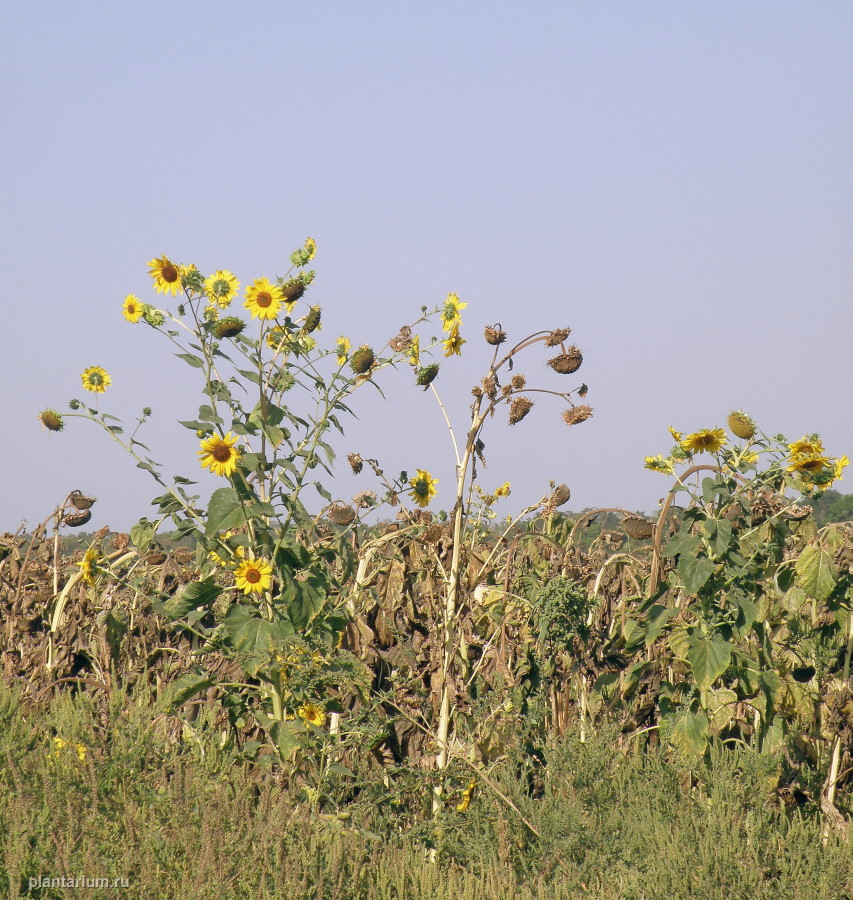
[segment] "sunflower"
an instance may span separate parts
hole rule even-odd
[[[803,475],[807,479],[811,479],[814,475],[818,474],[831,467],[834,472],[835,461],[821,454],[814,453],[806,455],[799,455],[792,458],[791,463],[787,468],[787,471]]]
[[[228,307],[236,295],[239,289],[239,283],[235,276],[228,270],[217,270],[214,274],[207,277],[203,283],[205,293],[209,299],[223,309]]]
[[[42,411],[38,417],[41,422],[43,427],[51,431],[58,432],[63,430],[64,426],[64,422],[62,416],[58,411],[49,408]]]
[[[644,462],[646,468],[652,471],[670,475],[674,474],[675,471],[673,462],[659,455],[657,456],[646,456]]]
[[[142,317],[145,310],[145,306],[134,294],[129,294],[125,299],[123,305],[123,315],[128,322],[135,323]]]
[[[326,720],[325,712],[321,707],[309,702],[298,708],[297,713],[303,720],[312,725],[318,727],[322,727]]]
[[[284,298],[280,286],[271,284],[267,278],[258,278],[246,290],[246,299],[244,305],[251,313],[252,318],[258,317],[263,320],[276,319]]]
[[[458,325],[454,325],[447,338],[443,340],[444,356],[449,357],[452,355],[461,355],[461,346],[466,342],[459,334]]]
[[[237,462],[241,455],[234,447],[238,438],[229,431],[224,438],[217,435],[213,435],[205,440],[201,441],[201,449],[199,456],[202,467],[209,468],[213,474],[228,477],[235,471]]]
[[[337,358],[337,365],[342,366],[346,364],[351,346],[351,342],[347,336],[340,336],[337,340],[336,344]]]
[[[149,261],[149,273],[154,280],[155,289],[159,293],[171,293],[174,297],[181,286],[181,274],[180,267],[172,262],[165,256],[159,258],[155,258]]]
[[[259,593],[270,588],[272,568],[269,562],[263,558],[247,558],[234,571],[236,587],[241,590],[247,595],[254,593]]]
[[[437,492],[435,486],[439,482],[426,471],[418,469],[415,476],[408,482],[411,487],[410,492],[415,503],[422,508],[428,505]]]
[[[457,812],[466,812],[469,806],[475,790],[476,785],[476,781],[471,781],[463,791],[461,802],[456,806]]]
[[[100,554],[97,548],[93,546],[87,549],[82,560],[78,564],[81,570],[83,580],[90,585],[94,585],[97,565],[100,558]]]
[[[461,322],[460,311],[468,306],[466,302],[461,302],[457,294],[453,293],[449,293],[444,303],[441,314],[442,326],[444,331],[449,332],[458,331],[458,327]]]
[[[675,430],[673,426],[669,426],[668,430],[673,438],[677,442],[681,442],[683,437],[681,433]]]
[[[798,441],[788,444],[788,448],[792,457],[820,455],[824,453],[824,447],[822,442],[816,433],[810,435],[806,435]]]
[[[410,363],[412,366],[417,367],[420,365],[420,343],[419,336],[415,335],[412,339],[410,344],[406,352]]]
[[[307,256],[306,261],[311,261],[315,256],[317,247],[316,242],[313,238],[307,237],[304,246],[304,250]]]
[[[689,453],[706,452],[714,453],[721,449],[726,442],[726,438],[725,431],[721,428],[716,429],[705,429],[692,433],[681,439],[680,443],[683,449]]]
[[[107,372],[101,367],[97,366],[90,366],[81,373],[81,377],[84,389],[94,393],[104,393],[111,383],[111,378]]]

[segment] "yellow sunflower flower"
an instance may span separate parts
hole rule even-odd
[[[315,257],[316,253],[317,246],[316,241],[312,238],[308,237],[305,242],[304,249],[307,255],[307,261],[311,260]]]
[[[810,435],[806,435],[800,440],[787,445],[792,457],[801,456],[811,456],[822,455],[824,452],[824,445],[817,435],[814,434]]]
[[[835,466],[833,480],[843,480],[843,471],[850,463],[848,455],[844,455],[836,461]]]
[[[461,318],[460,313],[462,309],[467,308],[468,304],[460,301],[459,297],[454,293],[449,293],[444,303],[441,314],[443,331],[449,332],[458,331],[458,327],[461,322]]]
[[[705,429],[692,433],[681,439],[680,443],[682,448],[689,453],[706,452],[714,453],[721,449],[727,440],[725,432],[721,427],[717,429]]]
[[[798,455],[792,458],[790,465],[786,468],[788,472],[800,474],[807,478],[817,474],[830,467],[835,468],[835,462],[828,457],[821,454],[814,453],[807,455]]]
[[[454,326],[450,332],[449,337],[443,340],[444,356],[449,358],[452,354],[461,356],[461,346],[467,341],[461,338],[457,326]]]
[[[149,273],[154,280],[155,290],[159,293],[171,293],[174,297],[181,286],[181,274],[180,267],[172,262],[164,255],[160,258],[155,258],[149,261]]]
[[[246,299],[243,305],[251,312],[252,318],[256,317],[262,320],[274,319],[278,316],[284,297],[280,286],[272,284],[265,278],[258,278],[246,290]]]
[[[437,493],[435,486],[439,481],[433,478],[427,471],[418,469],[415,477],[409,480],[410,489],[409,493],[416,504],[420,507],[426,507]]]
[[[511,488],[510,484],[507,480],[503,485],[496,489],[493,495],[496,499],[509,496],[511,492]]]
[[[271,585],[271,579],[272,569],[270,563],[265,558],[246,558],[237,568],[234,573],[236,586],[246,594],[259,593],[269,589]]]
[[[460,803],[456,807],[457,812],[466,812],[469,806],[475,790],[476,785],[476,781],[471,781],[462,793],[462,798]]]
[[[669,426],[668,429],[669,432],[675,441],[681,443],[683,436],[679,431],[675,430],[673,426]]]
[[[128,322],[137,323],[144,313],[145,306],[133,293],[126,296],[123,305],[123,315]]]
[[[201,449],[198,453],[202,467],[209,468],[213,474],[226,477],[233,474],[241,454],[234,446],[238,438],[229,431],[224,438],[217,435],[213,435],[200,443]]]
[[[104,393],[111,383],[111,377],[101,366],[90,366],[84,370],[81,376],[83,387],[88,391],[95,393]]]
[[[412,339],[410,344],[407,350],[407,354],[410,364],[415,367],[420,366],[420,343],[419,336],[415,335]]]
[[[645,456],[645,467],[649,470],[665,474],[672,475],[676,472],[672,460],[665,458],[660,455],[655,456]]]
[[[347,336],[340,336],[337,340],[336,344],[337,358],[337,365],[341,366],[345,365],[348,359],[351,346],[351,342]]]
[[[209,299],[217,304],[219,308],[224,309],[228,307],[236,295],[239,289],[239,281],[229,270],[218,270],[206,278],[203,283],[205,293]]]
[[[322,727],[326,720],[326,715],[324,710],[320,707],[312,703],[307,703],[298,708],[297,714],[308,723],[317,727]]]
[[[88,548],[84,555],[83,559],[77,564],[81,570],[83,580],[90,585],[95,585],[96,568],[101,555],[95,546]]]

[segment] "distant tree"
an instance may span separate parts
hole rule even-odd
[[[821,526],[834,522],[840,522],[853,521],[853,494],[842,494],[838,491],[828,488],[819,499],[809,501],[813,507],[816,521]]]

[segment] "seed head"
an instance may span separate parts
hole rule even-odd
[[[548,365],[557,372],[561,374],[571,374],[579,369],[583,361],[583,357],[581,352],[576,346],[572,345],[565,353],[562,353],[548,361]]]
[[[533,401],[525,397],[516,397],[510,405],[510,409],[508,421],[510,425],[518,424],[529,412],[534,405]]]
[[[570,426],[582,423],[591,417],[593,413],[593,409],[587,405],[579,405],[570,408],[564,411],[563,416],[564,421]]]
[[[64,421],[60,413],[52,409],[45,409],[38,416],[44,428],[56,432],[63,430],[64,426]]]
[[[744,440],[750,440],[755,436],[756,430],[756,424],[748,414],[741,410],[737,410],[732,412],[728,417],[727,421],[730,431],[737,437]]]

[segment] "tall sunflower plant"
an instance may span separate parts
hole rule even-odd
[[[325,348],[318,342],[323,310],[304,299],[316,275],[309,267],[317,248],[311,238],[290,256],[291,268],[281,278],[256,278],[242,290],[236,275],[224,268],[205,275],[194,265],[179,265],[164,255],[148,262],[158,304],[128,294],[121,310],[127,323],[146,325],[166,338],[201,383],[203,398],[196,417],[180,422],[198,439],[197,465],[221,482],[205,506],[191,490],[197,481],[179,475],[169,482],[137,435],[152,413],[147,407],[128,433],[118,418],[101,410],[100,401],[113,382],[102,366],[88,366],[81,375],[83,388],[95,401],[71,400],[71,414],[49,409],[39,415],[48,430],[62,431],[65,416],[86,418],[102,427],[165,491],[153,501],[159,515],[141,519],[130,533],[138,552],[145,553],[164,522],[196,543],[198,577],[174,596],[155,597],[154,608],[200,641],[198,672],[180,678],[173,691],[176,704],[218,682],[202,665],[206,654],[216,650],[240,662],[247,681],[232,685],[231,707],[250,710],[285,758],[320,739],[329,718],[340,714],[344,683],[357,683],[353,662],[338,650],[349,615],[347,600],[354,572],[353,532],[365,511],[408,491],[420,506],[435,495],[435,480],[424,471],[385,481],[385,497],[364,490],[352,505],[333,500],[322,479],[333,474],[333,433],[343,434],[351,395],[388,367],[409,364],[417,386],[428,387],[440,369],[429,357],[442,338],[420,336],[422,332],[446,307],[426,308],[378,350],[342,335]],[[327,504],[319,515],[308,511],[318,497]],[[310,667],[292,664],[293,654],[312,660]],[[463,342],[457,326],[453,335],[457,348]]]
[[[657,700],[662,739],[691,759],[702,757],[712,736],[751,741],[760,750],[780,749],[796,718],[789,701],[803,692],[791,673],[815,662],[816,634],[807,612],[817,622],[821,608],[827,613],[821,638],[839,643],[840,652],[847,638],[851,580],[834,566],[832,528],[819,532],[807,504],[842,477],[849,458],[829,456],[818,434],[808,434],[796,442],[762,433],[749,415],[739,409],[728,416],[727,426],[682,433],[670,427],[674,445],[668,454],[645,457],[645,467],[675,480],[663,504],[653,534],[652,561],[647,594],[622,632],[625,648],[641,653],[641,660],[620,676],[602,675],[596,688],[612,703],[616,684],[627,699],[654,666],[665,673]]]

